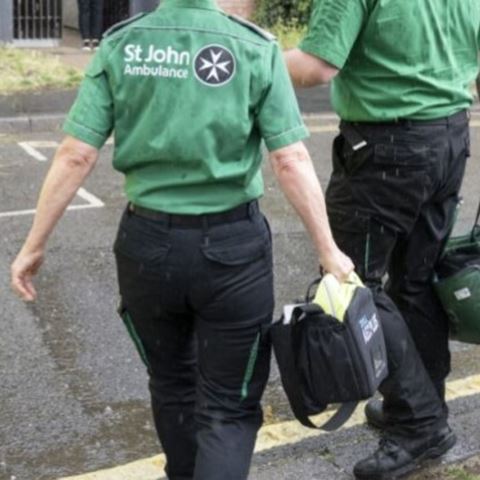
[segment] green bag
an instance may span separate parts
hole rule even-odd
[[[468,343],[480,344],[480,227],[479,223],[480,215],[480,206],[479,206],[474,226],[469,234],[450,238],[436,269],[434,288],[448,316],[450,323],[450,337],[455,340]]]

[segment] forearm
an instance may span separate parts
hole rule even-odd
[[[339,70],[335,67],[331,65],[319,58],[304,52],[297,48],[285,52],[285,58],[287,65],[293,84],[298,87],[302,87],[306,88],[328,83],[338,74]]]
[[[297,148],[286,155],[278,157],[272,159],[272,164],[276,178],[283,192],[300,217],[311,237],[321,261],[336,249],[329,223],[323,193],[308,152],[302,143]]]
[[[94,161],[82,152],[78,152],[63,143],[58,150],[42,187],[38,201],[34,221],[23,248],[28,251],[43,250],[51,233],[78,190],[94,166]]]

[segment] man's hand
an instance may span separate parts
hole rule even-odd
[[[23,249],[21,250],[11,267],[11,284],[13,291],[24,300],[30,302],[35,300],[37,296],[37,293],[33,285],[32,280],[37,273],[43,262],[44,258],[44,254],[43,250],[29,252]]]
[[[333,252],[323,256],[320,260],[321,265],[326,272],[332,274],[341,282],[347,281],[350,275],[354,270],[354,265],[351,259],[340,250],[337,247]]]

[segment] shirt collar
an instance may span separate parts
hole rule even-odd
[[[168,7],[172,8],[190,8],[199,9],[216,10],[220,10],[215,0],[162,0],[159,7],[160,9]]]

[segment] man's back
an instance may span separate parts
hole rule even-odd
[[[200,151],[208,146],[208,142],[228,138],[232,133],[232,126],[236,127],[234,134],[237,142],[246,140],[252,130],[249,121],[249,106],[258,104],[264,92],[266,70],[261,62],[271,54],[273,46],[271,42],[227,17],[222,11],[203,8],[179,8],[182,2],[166,3],[161,8],[104,39],[107,58],[104,64],[115,101],[117,136],[124,125],[129,129],[133,123],[145,138],[155,138],[156,144],[151,146],[156,155],[176,153],[176,157],[168,160],[192,161],[192,151],[204,158],[209,152]],[[128,156],[139,155],[127,149],[114,159],[118,166],[122,167]],[[214,130],[216,139],[209,138]],[[232,116],[232,110],[242,112]],[[163,133],[162,137],[158,136],[159,128]],[[129,137],[136,132],[129,131]]]
[[[302,50],[313,53],[341,69],[333,84],[333,105],[343,119],[354,121],[374,121],[407,118],[426,120],[447,116],[470,106],[472,98],[469,86],[475,79],[477,72],[477,55],[479,47],[480,3],[476,0],[318,0],[313,21],[323,25],[321,35],[308,35],[302,44]],[[321,39],[325,45],[319,46]]]
[[[271,35],[242,20],[230,17],[220,11],[213,0],[164,0],[158,10],[128,24],[118,26],[108,33],[88,70],[79,98],[65,125],[65,131],[73,136],[78,136],[98,147],[108,133],[107,128],[115,127],[115,142],[114,167],[126,175],[126,193],[131,202],[141,206],[170,213],[195,214],[224,210],[260,197],[264,193],[260,167],[262,159],[260,144],[263,138],[269,150],[281,148],[293,139],[300,140],[308,136],[295,100],[292,87],[283,60],[280,48]],[[95,132],[94,136],[85,137],[86,130]]]

